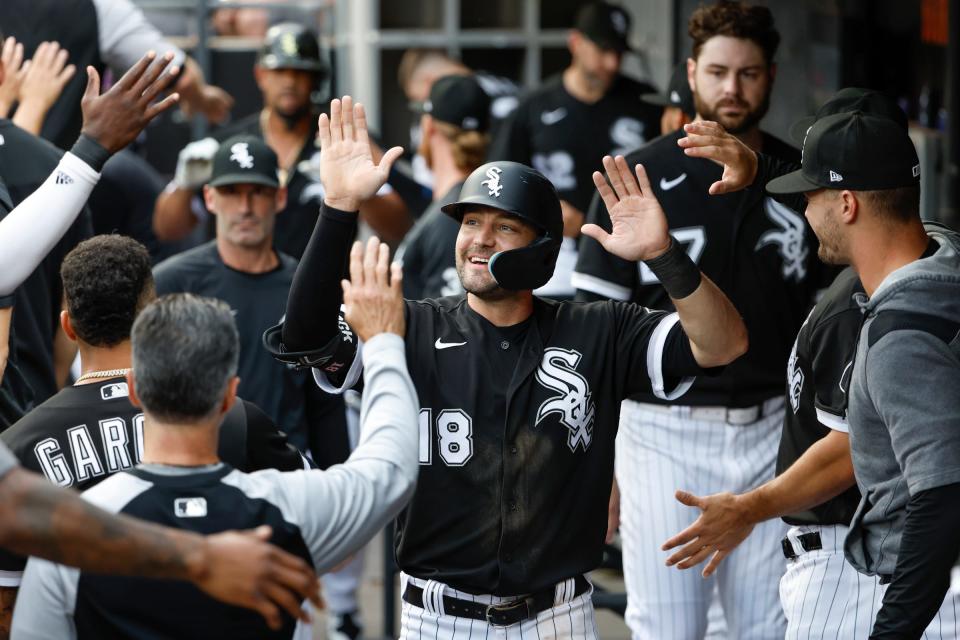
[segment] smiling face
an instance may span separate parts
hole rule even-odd
[[[716,121],[733,134],[743,133],[755,127],[767,112],[773,81],[774,70],[767,62],[760,46],[751,40],[719,35],[711,38],[704,43],[696,60],[691,59],[688,63],[688,77],[693,93],[696,111],[704,120]]]
[[[538,235],[534,228],[517,217],[497,209],[486,207],[469,208],[463,216],[456,243],[456,269],[464,290],[483,299],[490,300],[508,297],[513,294],[498,285],[489,270],[489,260],[495,253],[524,247],[530,245]]]

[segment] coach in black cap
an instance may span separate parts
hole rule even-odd
[[[642,96],[642,102],[663,108],[661,119],[661,135],[666,135],[681,128],[685,124],[694,120],[696,116],[696,110],[687,75],[687,63],[684,59],[674,69],[665,93],[647,93]]]
[[[418,152],[423,157],[434,176],[433,201],[404,240],[397,255],[403,263],[403,282],[404,296],[409,299],[433,298],[463,293],[457,272],[454,248],[460,224],[442,212],[441,207],[457,200],[466,177],[484,161],[488,143],[490,99],[473,76],[451,75],[439,78],[433,83],[428,100],[410,105],[414,110],[421,113],[421,142]]]

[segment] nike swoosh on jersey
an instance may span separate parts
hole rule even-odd
[[[440,350],[455,347],[462,346],[466,344],[466,342],[443,342],[439,337],[435,343],[435,349]]]
[[[559,122],[567,116],[567,109],[561,107],[551,111],[546,111],[541,114],[541,119],[542,123],[548,126]]]
[[[681,175],[669,181],[662,177],[660,181],[660,186],[661,190],[666,191],[670,190],[677,186],[681,183],[686,179],[687,175],[686,173],[682,173]]]

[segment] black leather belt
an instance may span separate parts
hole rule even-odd
[[[807,552],[822,549],[821,537],[819,532],[810,532],[797,536],[797,539],[804,552]],[[799,556],[794,547],[789,537],[784,537],[781,543],[784,556],[788,559],[793,559]]]
[[[552,586],[522,598],[500,604],[490,605],[451,597],[443,596],[444,613],[449,615],[483,621],[495,626],[509,626],[534,617],[541,612],[555,606],[555,587]],[[405,602],[420,608],[424,608],[422,588],[411,583],[408,583],[402,597]],[[589,582],[582,576],[576,576],[574,597],[580,596],[589,589]]]

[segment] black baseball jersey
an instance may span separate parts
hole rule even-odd
[[[750,336],[749,352],[728,366],[720,377],[700,377],[683,401],[688,405],[742,407],[758,404],[783,392],[783,369],[795,337],[818,291],[830,283],[817,256],[817,240],[803,216],[755,190],[717,196],[708,195],[709,185],[721,177],[721,167],[707,160],[687,157],[676,143],[685,134],[680,131],[661,137],[627,156],[628,165],[644,164],[655,194],[666,213],[672,236],[681,244],[701,270],[725,292],[743,317]],[[645,263],[625,261],[606,252],[595,240],[583,237],[573,282],[582,298],[603,297],[634,301],[651,308],[672,309],[669,297]],[[598,196],[588,212],[587,220],[610,230],[609,215]],[[765,133],[763,147],[768,154],[797,156],[795,150]],[[665,401],[646,391],[631,397],[637,401],[660,403]]]
[[[458,199],[463,180],[454,185],[440,200],[433,201],[404,239],[398,251],[398,258],[403,264],[403,297],[414,300],[441,297],[463,293],[463,288],[456,270],[455,257],[455,245],[460,226],[457,221],[441,211],[441,207]]]
[[[593,172],[602,167],[602,156],[609,154],[625,154],[659,134],[660,109],[642,102],[640,95],[656,91],[651,86],[620,75],[614,82],[605,96],[594,104],[582,103],[567,92],[563,85],[562,76],[558,75],[545,81],[543,85],[522,100],[508,120],[501,127],[488,152],[488,159],[516,161],[534,167],[554,184],[561,197],[585,213],[595,190],[591,177]]]
[[[11,356],[29,389],[18,392],[30,393],[32,400],[25,399],[28,408],[45,400],[57,392],[53,350],[54,337],[59,329],[59,314],[61,309],[62,287],[59,272],[61,263],[66,254],[81,241],[93,235],[89,212],[85,207],[75,221],[38,266],[16,292],[13,317],[16,340],[11,341]],[[24,131],[6,119],[0,118],[0,173],[3,177],[14,205],[18,205],[44,183],[56,167],[64,153],[51,144]]]
[[[590,303],[556,302],[535,298],[533,316],[513,327],[496,327],[471,309],[463,295],[406,303],[406,358],[420,400],[420,472],[415,496],[398,520],[395,538],[399,567],[412,576],[442,581],[467,592],[504,595],[528,593],[596,568],[601,560],[620,403],[628,395],[652,391],[666,397],[683,392],[700,370],[676,315],[614,301]],[[316,377],[320,385],[350,387],[360,376],[362,356],[355,358],[355,338],[341,319],[341,334],[334,337]]]
[[[13,360],[8,357],[5,370],[0,383],[0,433],[8,427],[25,413],[32,399],[32,391]],[[2,172],[0,172],[0,221],[13,209],[13,204],[3,179]],[[7,309],[14,305],[16,297],[16,292],[9,295],[0,297],[0,309]],[[11,325],[8,343],[15,343],[15,328]]]
[[[13,451],[24,468],[42,475],[58,486],[86,490],[113,474],[140,464],[143,456],[144,418],[142,411],[129,402],[126,378],[116,377],[96,383],[66,387],[33,410],[0,435],[0,440]],[[305,460],[263,412],[251,402],[238,399],[225,418],[221,430],[219,454],[226,462],[244,471],[274,468],[287,471],[305,468]],[[0,550],[0,586],[17,586],[26,559]]]
[[[865,290],[852,268],[846,268],[835,280],[815,306],[800,329],[788,360],[787,371],[787,395],[788,403],[777,461],[777,475],[786,470],[812,445],[833,430],[847,431],[846,411],[848,386],[859,333],[863,319],[862,313],[853,296]],[[791,525],[849,525],[861,498],[855,485],[839,496],[807,511],[782,518]]]
[[[245,273],[228,267],[220,257],[214,240],[164,261],[153,270],[158,294],[186,292],[219,299],[229,304],[234,313],[240,338],[240,356],[238,374],[241,378],[238,394],[256,404],[289,436],[291,441],[302,451],[308,450],[310,427],[345,431],[342,399],[330,396],[316,389],[305,372],[296,371],[276,361],[261,347],[261,336],[266,329],[280,321],[284,316],[289,289],[296,267],[295,259],[278,252],[279,266],[272,271],[258,274]],[[332,403],[339,407],[340,411],[325,412],[324,407]],[[317,412],[323,412],[326,418],[322,423],[313,419]]]

